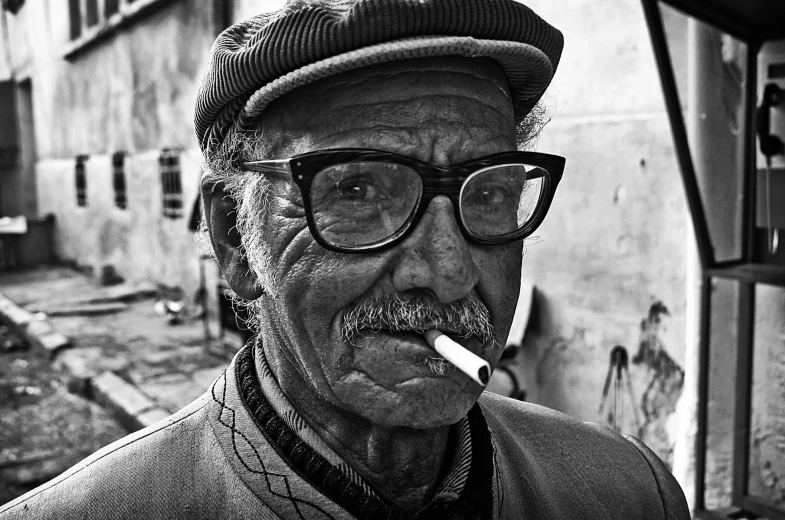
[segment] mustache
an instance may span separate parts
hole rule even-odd
[[[431,329],[439,329],[452,335],[465,338],[477,337],[483,345],[483,349],[489,348],[495,344],[495,331],[490,319],[490,314],[487,308],[478,297],[472,294],[448,304],[443,304],[424,294],[384,294],[363,296],[351,304],[344,313],[341,331],[342,339],[350,345],[357,347],[357,338],[368,332],[375,333],[385,330],[395,333],[402,332],[410,332],[422,334]]]

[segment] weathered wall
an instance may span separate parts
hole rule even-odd
[[[29,0],[17,16],[9,16],[9,32],[16,43],[12,57],[16,74],[32,79],[34,116],[36,130],[38,211],[56,214],[58,254],[64,259],[99,270],[111,264],[122,277],[132,280],[150,280],[167,285],[180,285],[190,295],[198,283],[198,251],[187,221],[197,193],[200,172],[197,147],[193,132],[193,102],[216,32],[212,2],[185,0],[163,4],[70,59],[63,57],[70,43],[68,3],[57,0]],[[181,159],[184,218],[172,219],[163,218],[158,156],[162,148],[184,149]],[[126,151],[127,211],[114,207],[110,156],[117,151]],[[76,203],[74,157],[87,153],[88,208],[80,208]]]
[[[234,0],[233,15],[235,21],[241,21],[262,13],[278,10],[285,4],[285,0]]]
[[[7,17],[11,15],[4,10],[0,10],[0,43],[0,71],[0,81],[5,81],[11,77],[12,67],[12,57],[10,56],[9,47],[5,42],[11,41],[8,32],[8,26]]]
[[[38,112],[37,125],[47,131],[42,133],[37,152],[41,158],[70,157],[80,153],[110,153],[117,150],[132,152],[169,147],[193,147],[195,143],[192,126],[194,97],[214,38],[212,12],[209,2],[186,0],[171,3],[140,19],[72,59],[67,61],[60,57],[68,41],[68,14],[66,2],[37,2],[33,0],[24,9],[46,6],[42,19],[49,21],[50,46],[48,55],[36,61],[44,65],[36,68],[37,89],[36,102]]]
[[[642,428],[637,433],[627,389],[622,387],[622,431],[638,434],[669,463],[674,442],[674,413],[683,385],[685,318],[685,268],[687,227],[689,220],[655,64],[640,3],[609,0],[567,0],[559,3],[531,0],[526,3],[565,34],[564,55],[552,85],[544,99],[552,109],[553,119],[539,139],[538,150],[567,156],[567,167],[553,206],[542,228],[528,242],[522,277],[537,287],[534,308],[519,367],[531,400],[563,411],[584,420],[597,420],[600,405],[612,347],[622,344],[629,352],[632,389]]]
[[[199,248],[187,226],[190,207],[198,192],[199,170],[197,152],[191,151],[182,154],[180,158],[183,184],[184,218],[172,219],[162,217],[162,197],[157,150],[126,157],[126,173],[128,209],[122,210],[115,207],[112,180],[111,156],[94,154],[86,161],[87,183],[87,207],[77,207],[74,177],[74,159],[40,161],[38,167],[39,205],[58,216],[56,224],[57,249],[62,257],[99,269],[107,264],[113,266],[121,276],[136,280],[151,280],[170,286],[183,287],[191,297],[197,286]]]
[[[762,498],[780,507],[785,507],[785,288],[762,284],[756,285],[753,355],[750,460],[749,493]]]

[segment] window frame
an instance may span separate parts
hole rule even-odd
[[[114,195],[114,206],[119,209],[124,211],[128,209],[127,187],[126,164],[127,153],[123,151],[117,151],[112,156],[112,183]]]
[[[74,60],[85,51],[114,33],[131,24],[144,15],[155,9],[162,7],[177,0],[110,0],[118,4],[116,12],[107,15],[107,0],[69,0],[69,41],[65,49],[63,57],[67,60]],[[95,2],[97,9],[97,19],[95,24],[88,24],[87,15],[89,2]],[[78,23],[74,23],[73,18],[76,14],[80,17]]]
[[[74,181],[77,207],[81,208],[85,208],[89,207],[87,173],[87,162],[90,156],[86,154],[80,154],[75,157],[74,174]]]
[[[183,201],[181,157],[182,150],[175,148],[163,148],[159,157],[159,173],[161,185],[162,203],[162,217],[172,219],[179,219],[184,217]]]

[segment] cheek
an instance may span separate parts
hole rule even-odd
[[[351,368],[352,363],[350,347],[341,341],[340,334],[342,312],[346,307],[373,287],[386,270],[384,260],[379,258],[331,253],[314,242],[307,228],[285,235],[294,237],[280,249],[280,255],[275,260],[279,288],[278,311],[283,330],[297,350],[294,354],[301,373],[307,374],[314,385],[322,389],[321,394],[330,394],[332,383]]]
[[[520,289],[522,258],[522,245],[519,241],[505,246],[498,246],[491,248],[485,248],[475,256],[480,274],[480,280],[478,286],[478,291],[483,302],[487,305],[491,315],[492,322],[497,332],[497,339],[501,342],[505,341],[517,304]]]

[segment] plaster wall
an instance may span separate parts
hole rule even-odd
[[[36,9],[22,9],[16,15],[4,10],[0,16],[0,44],[3,48],[0,54],[0,79],[24,78],[30,75],[33,59],[33,43],[27,36],[27,29],[30,24],[31,18],[30,12]]]
[[[598,416],[612,348],[619,344],[627,349],[633,401],[625,384],[617,396],[621,404],[614,415],[621,431],[638,435],[670,464],[675,440],[676,404],[683,389],[685,352],[685,277],[689,218],[652,50],[640,3],[608,0],[567,0],[558,3],[531,0],[526,3],[565,34],[565,50],[555,78],[544,99],[554,118],[539,137],[537,150],[564,155],[568,163],[553,206],[541,229],[527,241],[522,278],[536,286],[533,312],[518,365],[529,399],[585,420],[606,422],[615,392],[609,392],[603,417]]]
[[[6,69],[31,80],[33,96],[33,118],[36,130],[38,212],[55,214],[58,256],[97,271],[110,264],[121,277],[131,280],[149,280],[171,286],[182,286],[190,297],[198,285],[198,250],[187,222],[198,191],[199,153],[193,131],[193,104],[214,37],[214,11],[212,3],[195,0],[165,2],[77,54],[66,57],[70,42],[68,3],[57,0],[28,0],[17,15],[8,15],[8,32],[14,44]],[[158,159],[161,148],[182,149],[183,219],[163,218],[161,187]],[[110,155],[117,151],[126,152],[127,211],[115,208]],[[77,207],[75,189],[75,155],[88,154],[87,167],[88,208]]]
[[[58,252],[62,257],[99,270],[104,266],[111,264],[122,277],[135,281],[152,280],[165,285],[182,287],[190,297],[198,286],[198,269],[199,247],[187,226],[189,213],[198,191],[199,167],[196,151],[187,151],[180,157],[185,218],[171,219],[162,217],[162,195],[157,151],[151,151],[126,157],[127,210],[115,208],[112,181],[111,155],[93,155],[86,161],[87,191],[87,207],[77,207],[74,177],[75,161],[70,159],[54,159],[38,162],[38,198],[41,211],[56,214],[56,243]]]
[[[237,22],[250,18],[256,15],[281,9],[285,4],[285,0],[234,0],[233,15],[234,21]]]
[[[758,283],[755,289],[755,310],[753,352],[751,426],[750,431],[749,494],[762,498],[781,508],[785,506],[785,288]]]
[[[0,10],[0,46],[2,46],[0,49],[0,73],[0,81],[4,81],[10,79],[12,75],[12,69],[13,59],[11,55],[9,42],[11,41],[9,31],[9,25],[8,18],[10,14],[3,10]]]
[[[134,152],[171,147],[193,148],[196,144],[193,132],[193,101],[214,39],[211,4],[194,0],[183,0],[169,3],[116,32],[94,46],[67,60],[63,58],[68,42],[68,14],[66,2],[30,0],[23,10],[44,7],[41,19],[48,20],[48,48],[35,61],[37,127],[47,130],[39,133],[38,153],[40,158],[71,157],[81,153],[98,154],[119,150]]]

